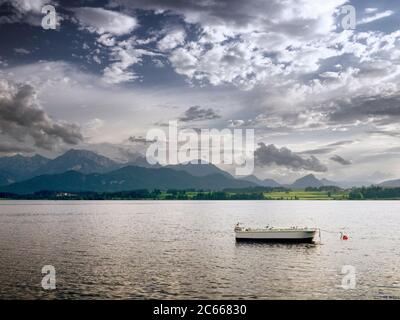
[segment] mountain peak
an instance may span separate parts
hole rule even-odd
[[[31,158],[32,160],[43,161],[49,161],[50,159],[39,154],[34,154]]]
[[[13,156],[0,157],[0,170],[7,173],[8,180],[13,181],[17,181],[32,177],[32,173],[42,166],[46,164],[50,160],[46,158],[39,155],[35,155],[31,157],[20,155],[22,154],[17,154]],[[3,180],[3,183],[0,182],[0,184],[6,184]]]
[[[63,154],[60,156],[73,155],[93,155],[100,156],[100,155],[92,151],[81,149],[77,149],[71,148]]]
[[[325,178],[322,178],[320,181],[322,182],[324,186],[339,186],[339,183],[336,182]]]
[[[47,174],[55,174],[64,172],[72,170],[77,171],[83,173],[102,173],[113,170],[119,167],[117,163],[107,157],[103,156],[91,151],[79,149],[70,149],[63,154],[52,160],[47,163],[43,166],[35,173],[36,175]]]
[[[312,174],[308,174],[308,175],[302,177],[296,180],[291,186],[292,188],[297,189],[303,189],[309,187],[319,187],[323,186],[323,183]]]
[[[200,159],[199,159],[197,164],[191,162],[183,163],[175,165],[169,165],[165,167],[168,168],[181,171],[185,171],[191,175],[200,177],[212,174],[221,174],[227,177],[232,178],[232,176],[227,172],[219,168],[213,164],[211,163],[202,163]]]
[[[267,187],[280,187],[283,186],[274,180],[269,178],[267,178],[263,180],[259,179],[257,176],[253,175],[248,175],[250,176],[246,176],[239,179],[243,180],[248,181],[256,184],[260,186]]]

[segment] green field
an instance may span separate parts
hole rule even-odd
[[[256,191],[252,190],[224,191],[205,191],[181,190],[153,191],[143,190],[109,193],[84,192],[74,194],[70,193],[62,194],[55,192],[50,193],[46,192],[30,195],[17,195],[11,196],[7,194],[0,194],[0,199],[38,199],[61,200],[137,200],[143,199],[164,200],[336,200],[359,199],[380,199],[375,195],[374,197],[367,195],[363,195],[359,192],[353,195],[354,191],[344,190],[336,190],[328,191],[324,190],[308,191],[303,190],[285,191],[281,189],[279,191],[270,190]],[[386,195],[384,199],[399,199],[400,197],[391,193]]]
[[[340,192],[334,193],[335,192],[317,191],[292,191],[284,192],[274,192],[264,193],[264,198],[271,200],[343,200],[348,199],[348,193],[344,192]]]
[[[263,192],[265,200],[344,200],[348,199],[348,192],[342,191],[338,192],[318,191],[309,191],[300,190],[296,191],[285,191]],[[185,193],[188,200],[195,198],[200,192],[190,191]],[[162,191],[159,197],[160,201],[169,198],[167,197],[173,195]],[[230,196],[234,194],[233,192],[226,192],[225,195]]]
[[[263,192],[265,200],[343,200],[348,199],[348,193],[344,191],[338,192],[316,191],[309,191],[300,190],[296,191],[291,191],[285,192],[285,191]],[[189,191],[184,193],[186,194],[188,200],[195,198],[200,192],[193,191]],[[163,200],[168,199],[169,196],[173,196],[173,194],[162,192],[157,199]],[[227,192],[226,195],[230,196],[234,194],[233,192]]]

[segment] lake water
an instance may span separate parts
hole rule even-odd
[[[392,201],[137,201],[77,201],[71,202],[39,201],[0,201],[0,298],[117,299],[146,299],[150,298],[173,299],[185,298],[190,299],[392,299],[400,299],[400,202]],[[341,241],[338,233],[322,232],[322,243],[317,245],[257,244],[235,244],[233,226],[239,221],[249,226],[302,226],[317,227],[330,231],[344,230],[351,238],[347,241]],[[52,265],[56,270],[56,290],[47,291],[41,287],[43,265]],[[340,286],[343,278],[342,268],[346,265],[354,266],[356,273],[355,288],[346,290]]]

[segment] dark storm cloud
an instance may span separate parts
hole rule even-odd
[[[400,136],[400,132],[396,131],[380,130],[370,130],[365,132],[367,132],[367,133],[380,135],[394,137],[398,137]]]
[[[337,149],[337,147],[339,147],[345,145],[351,144],[355,141],[351,140],[342,140],[344,141],[339,141],[332,143],[326,145],[322,147],[314,149],[302,151],[303,152],[299,152],[299,154],[309,154],[313,155],[318,154],[326,154],[331,152]]]
[[[332,148],[328,147],[321,147],[323,148],[319,148],[307,150],[298,153],[303,154],[312,154],[310,155],[317,154],[326,154],[332,151]]]
[[[261,5],[263,10],[272,9],[279,6],[276,1],[264,2],[260,0],[253,1],[251,4],[240,0],[220,0],[216,2],[205,0],[113,0],[112,3],[116,5],[124,5],[129,8],[137,8],[155,10],[169,10],[186,15],[193,19],[200,19],[204,21],[214,22],[220,20],[230,21],[239,25],[245,25],[253,21],[255,15],[258,15],[257,10]]]
[[[351,144],[355,142],[354,140],[341,140],[343,141],[339,141],[332,143],[331,143],[326,146],[330,147],[341,146]]]
[[[70,145],[78,144],[83,138],[77,125],[54,120],[49,117],[43,109],[38,105],[34,88],[30,85],[26,84],[22,85],[16,85],[4,81],[0,83],[0,132],[22,142],[27,137],[31,137],[35,145],[42,148],[50,149],[60,141]]]
[[[350,165],[351,163],[351,161],[345,159],[337,155],[335,155],[330,158],[331,160],[341,164],[342,165]]]
[[[145,144],[157,142],[157,140],[149,140],[144,137],[140,136],[130,136],[128,139],[129,142],[134,143],[140,143]]]
[[[195,121],[210,120],[216,119],[221,117],[214,110],[210,108],[206,109],[199,106],[193,106],[191,107],[185,111],[184,115],[179,118],[180,121],[185,122]]]
[[[34,149],[28,147],[20,146],[19,146],[15,144],[7,143],[0,143],[0,153],[6,153],[25,152],[34,152]]]
[[[193,23],[199,23],[203,25],[226,25],[236,27],[256,27],[260,30],[276,31],[280,33],[289,34],[302,37],[309,35],[319,28],[320,22],[317,16],[299,14],[293,17],[289,21],[283,18],[289,7],[298,5],[296,1],[262,0],[245,1],[239,0],[220,0],[216,1],[204,0],[113,0],[110,2],[116,6],[121,5],[127,9],[137,8],[149,10],[163,10],[176,13],[184,16],[187,21]],[[345,3],[345,1],[336,0],[337,5]]]
[[[336,103],[336,107],[328,113],[328,119],[330,122],[343,124],[358,121],[364,121],[368,119],[373,118],[375,122],[387,123],[398,122],[400,115],[400,97],[398,96],[387,97],[377,96],[370,97],[358,97],[346,102],[342,101]]]
[[[274,144],[266,145],[263,143],[259,143],[259,148],[255,152],[255,157],[256,163],[260,166],[264,166],[274,164],[297,170],[303,169],[306,170],[318,172],[327,172],[327,167],[320,162],[316,157],[312,156],[308,158],[303,158],[298,154],[293,152],[289,149],[284,147],[278,149]]]
[[[25,23],[30,24],[35,26],[39,26],[41,22],[43,15],[41,11],[43,6],[47,4],[55,4],[55,1],[47,0],[35,0],[31,1],[27,0],[0,0],[0,24],[9,23]]]

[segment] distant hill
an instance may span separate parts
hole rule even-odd
[[[0,188],[0,192],[5,192],[21,194],[27,194],[45,190],[50,191],[81,192],[81,191],[108,192],[127,191],[141,189],[192,189],[219,190],[227,188],[243,188],[255,186],[253,183],[230,178],[222,174],[212,174],[200,177],[191,175],[184,171],[167,168],[147,168],[135,166],[127,166],[108,173],[100,174],[96,173],[90,174],[85,174],[75,171],[69,171],[61,174],[45,175],[35,177],[31,179],[6,186]]]
[[[316,178],[313,174],[309,174],[309,175],[303,177],[297,180],[292,184],[291,185],[287,185],[288,188],[297,189],[303,189],[307,187],[311,187],[318,188],[322,186],[334,186],[342,188],[349,188],[354,187],[367,186],[371,185],[371,182],[355,181],[334,181],[323,178],[321,179]]]
[[[340,185],[340,183],[330,180],[323,178],[319,180],[321,181],[320,182],[325,186],[335,186],[339,187]]]
[[[16,155],[14,156],[4,157],[0,157],[0,185],[3,185],[26,179],[33,176],[33,172],[39,168],[47,164],[51,160],[39,155],[28,157],[20,155]]]
[[[225,171],[220,169],[216,166],[214,164],[208,163],[202,163],[199,159],[197,164],[195,163],[188,163],[184,164],[170,165],[166,166],[166,168],[170,168],[174,170],[184,171],[194,176],[200,177],[212,174],[220,174],[233,179],[232,175]]]
[[[256,184],[260,186],[267,187],[281,187],[282,185],[272,179],[266,179],[262,180],[257,177],[254,175],[250,175],[239,179],[242,180],[249,181]]]
[[[282,185],[277,182],[273,179],[266,179],[262,180],[262,186],[269,187],[282,187]]]
[[[54,159],[49,161],[33,172],[33,175],[36,176],[47,174],[55,174],[62,173],[68,171],[75,171],[83,173],[103,173],[114,170],[117,168],[121,167],[121,164],[101,155],[95,153],[91,151],[71,149],[65,153],[58,157]]]
[[[289,186],[293,189],[304,189],[308,187],[312,187],[317,188],[323,186],[324,184],[312,174],[310,174],[298,179],[292,184]]]
[[[400,179],[396,179],[394,180],[389,180],[379,183],[378,185],[382,187],[400,187]]]
[[[342,188],[360,187],[365,186],[370,186],[374,184],[374,183],[370,181],[366,181],[356,180],[354,181],[344,181],[339,183]]]

